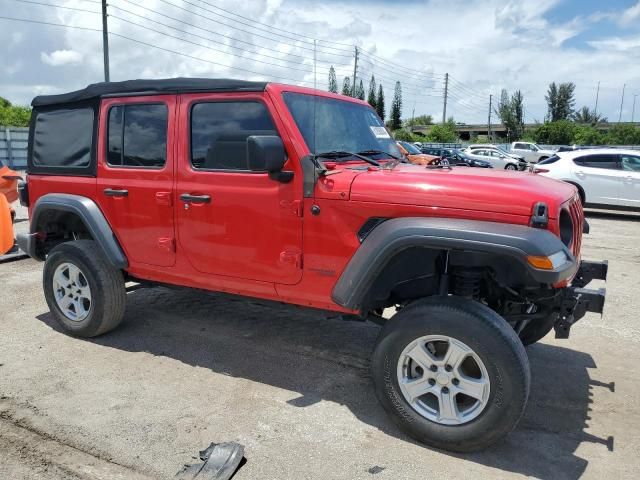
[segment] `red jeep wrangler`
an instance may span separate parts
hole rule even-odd
[[[293,304],[341,313],[348,319],[372,320],[383,325],[370,364],[378,399],[397,424],[410,435],[427,444],[454,451],[468,451],[485,447],[512,430],[523,413],[531,384],[525,345],[538,341],[555,326],[557,337],[568,337],[570,327],[588,311],[602,312],[605,291],[582,288],[594,278],[606,278],[607,263],[580,261],[581,236],[587,226],[575,187],[527,173],[406,164],[377,114],[367,103],[343,96],[287,85],[219,79],[167,79],[95,84],[72,93],[34,98],[30,134],[27,183],[21,185],[21,199],[30,209],[30,233],[18,237],[21,248],[44,263],[43,289],[53,316],[70,334],[87,337],[103,334],[116,327],[124,316],[127,283],[178,285]],[[391,318],[381,315],[386,308],[394,309]]]

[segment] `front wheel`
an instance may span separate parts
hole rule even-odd
[[[484,305],[460,297],[433,297],[412,303],[394,316],[381,331],[373,354],[371,368],[376,393],[382,405],[399,427],[414,438],[431,446],[457,452],[475,451],[487,447],[511,431],[520,419],[527,401],[530,383],[529,363],[523,345],[513,330],[504,319]]]
[[[505,166],[505,170],[513,170],[513,171],[517,170],[517,166],[513,164],[508,164]]]

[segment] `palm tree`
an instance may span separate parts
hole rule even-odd
[[[596,125],[596,124],[601,123],[607,122],[607,119],[603,117],[594,110],[591,110],[589,107],[585,106],[580,109],[574,112],[571,117],[572,120],[577,123]]]

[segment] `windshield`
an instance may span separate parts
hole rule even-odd
[[[399,142],[407,151],[409,154],[413,155],[422,153],[416,146],[408,142],[401,141],[403,142]]]
[[[318,154],[325,152],[341,151],[350,152],[365,152],[376,151],[385,152],[398,157],[402,156],[398,147],[387,131],[382,122],[372,108],[362,105],[336,99],[304,94],[285,92],[283,97],[311,153]],[[379,154],[368,154],[368,156],[385,156],[383,152]]]

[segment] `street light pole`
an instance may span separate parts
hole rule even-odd
[[[106,0],[102,0],[102,20],[103,48],[104,72],[105,82],[110,82],[109,59],[108,29],[107,14],[107,4]]]

